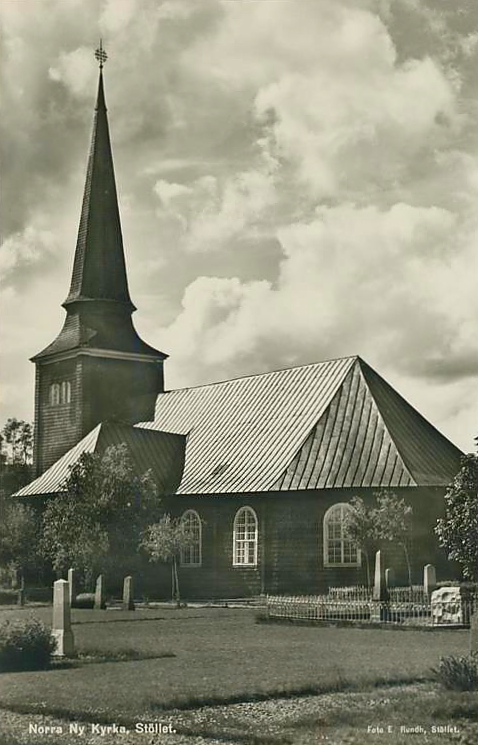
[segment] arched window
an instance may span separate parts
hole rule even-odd
[[[201,520],[198,514],[195,510],[188,510],[181,516],[181,521],[192,538],[192,543],[181,551],[181,555],[180,560],[181,566],[200,566],[202,562],[202,529]]]
[[[54,383],[50,385],[49,394],[49,399],[50,405],[54,406],[60,404],[60,387],[59,383]]]
[[[68,381],[63,381],[61,384],[61,395],[60,399],[62,404],[67,404],[71,402],[71,383]]]
[[[233,566],[257,566],[258,535],[258,524],[257,517],[253,509],[247,506],[239,509],[235,516],[233,530]]]
[[[360,566],[361,562],[360,551],[354,543],[346,538],[344,528],[344,521],[347,511],[351,509],[350,506],[344,503],[339,503],[329,508],[324,516],[323,525],[324,566]]]

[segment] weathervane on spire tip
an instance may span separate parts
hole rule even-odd
[[[95,51],[95,58],[100,62],[99,67],[101,71],[103,67],[108,58],[106,51],[103,49],[102,44],[102,40],[100,37],[100,46]]]

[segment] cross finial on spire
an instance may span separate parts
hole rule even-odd
[[[98,60],[100,64],[99,65],[100,70],[102,69],[108,57],[106,51],[103,49],[102,44],[102,40],[100,37],[100,46],[95,51],[95,56],[97,60]]]

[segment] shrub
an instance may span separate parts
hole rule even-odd
[[[49,666],[51,654],[56,647],[56,642],[52,636],[50,629],[37,619],[33,618],[29,618],[22,620],[8,620],[0,624],[0,672],[43,669]]]
[[[478,690],[478,654],[457,657],[451,656],[441,658],[438,669],[433,669],[432,671],[438,682],[445,688],[449,690],[467,691]]]

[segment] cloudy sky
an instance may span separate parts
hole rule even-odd
[[[108,53],[105,82],[131,293],[138,310],[134,321],[144,340],[171,355],[166,368],[167,388],[195,384],[359,353],[456,444],[471,452],[478,427],[478,4],[473,0],[49,0],[0,0],[2,35],[2,243],[1,252],[1,423],[9,416],[33,419],[33,366],[27,359],[52,341],[62,325],[77,232],[97,80],[94,50],[101,35]]]

